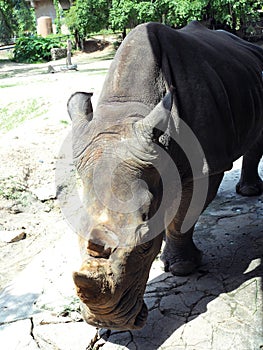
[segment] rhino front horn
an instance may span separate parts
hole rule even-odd
[[[81,272],[74,272],[73,274],[73,278],[77,291],[77,293],[80,298],[84,303],[88,301],[89,303],[97,300],[98,296],[100,296],[100,291],[102,287],[102,283],[98,280],[94,278],[90,277],[86,274]]]
[[[105,276],[101,275],[91,275],[87,272],[83,272],[79,271],[73,273],[73,280],[76,287],[77,294],[82,301],[82,302],[91,307],[93,305],[99,305],[108,302],[111,297],[111,294],[109,286]]]

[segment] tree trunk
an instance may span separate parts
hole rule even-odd
[[[126,27],[124,27],[122,34],[122,39],[124,40],[127,34],[126,29]]]

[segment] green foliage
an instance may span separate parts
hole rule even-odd
[[[85,38],[87,34],[109,26],[114,30],[118,30],[125,31],[126,28],[131,28],[141,23],[151,21],[157,21],[176,27],[185,25],[192,20],[206,21],[212,20],[223,25],[227,25],[233,30],[237,30],[242,24],[255,19],[258,15],[257,9],[262,9],[262,0],[165,0],[148,0],[144,1],[138,0],[89,0],[84,2],[80,0],[76,0],[67,15],[66,22],[69,28],[75,35],[77,33],[80,38]]]
[[[177,1],[173,1],[170,3],[166,0],[165,0],[163,6],[167,8],[168,6],[168,12],[166,9],[165,23],[175,26],[184,26],[189,22],[193,20],[202,20],[205,12],[208,1],[206,0],[195,0],[191,1],[187,0]]]
[[[61,11],[62,11],[58,0],[53,0],[54,7],[56,12],[56,17],[55,21],[56,29],[56,33],[59,34],[61,33],[61,17],[62,15]]]
[[[114,30],[119,30],[123,31],[127,28],[131,28],[143,22],[154,21],[162,22],[176,27],[185,25],[192,20],[205,20],[212,19],[217,22],[227,25],[234,30],[239,29],[241,25],[257,18],[258,14],[257,9],[263,9],[262,0],[157,0],[88,0],[84,1],[80,0],[75,0],[69,11],[66,15],[65,22],[71,31],[75,36],[76,42],[80,43],[89,33],[99,31],[110,27]],[[35,33],[35,22],[34,9],[30,8],[30,2],[25,0],[0,0],[0,41],[6,41],[13,36],[20,36],[26,33]],[[56,11],[56,18],[55,23],[59,34],[61,27],[62,11],[58,0],[52,0]]]
[[[34,10],[33,8],[30,8],[30,3],[24,0],[0,0],[0,41],[8,42],[11,37],[15,36],[19,36],[23,35],[28,32],[33,33],[36,31],[36,22]]]
[[[181,26],[185,25],[192,20],[202,20],[212,18],[222,23],[226,23],[233,29],[237,29],[241,22],[245,22],[257,15],[257,11],[256,10],[262,7],[262,0],[252,1],[248,0],[166,0],[154,1],[150,0],[146,1],[134,0],[136,1],[126,0],[112,0],[112,5],[110,11],[110,21],[112,28],[122,30],[127,27],[133,27],[140,23],[151,21],[157,21],[174,26]]]
[[[137,12],[135,6],[137,6],[136,1],[128,0],[112,0],[112,7],[110,11],[110,21],[111,25],[114,30],[122,30],[127,27],[133,27],[138,24],[137,17]]]
[[[88,33],[100,31],[102,29],[107,28],[108,24],[109,11],[110,1],[106,0],[89,0],[85,1],[77,0],[72,7],[71,7],[66,16],[66,23],[72,33],[78,32],[78,34],[81,38],[85,38]]]
[[[233,29],[239,29],[242,23],[246,23],[250,21],[258,19],[259,16],[258,9],[263,8],[262,0],[249,1],[245,0],[241,0],[237,1],[233,0],[214,0],[210,2],[211,7],[210,8],[210,13],[216,20],[229,25]]]
[[[31,37],[22,37],[18,39],[15,44],[14,55],[14,60],[17,62],[22,62],[31,63],[51,60],[51,54],[50,52],[51,48],[60,47],[66,47],[66,42],[61,40],[61,36],[49,36],[45,38],[38,36],[33,36]]]
[[[9,43],[8,42],[10,38],[13,34],[13,29],[12,10],[12,4],[9,2],[4,0],[0,0],[0,41],[5,43]]]
[[[163,1],[146,1],[134,0],[136,1],[128,0],[112,0],[112,6],[110,10],[110,15],[109,20],[111,25],[114,30],[122,30],[126,28],[136,27],[135,26],[141,23],[152,21],[161,21],[162,17],[160,12],[162,12],[161,7]]]
[[[13,13],[15,25],[14,32],[16,36],[26,35],[24,34],[26,33],[35,33],[36,31],[36,22],[35,13],[34,9],[30,7],[29,3],[24,0],[15,2],[15,5],[13,9]]]
[[[46,113],[48,105],[47,105],[42,97],[37,99],[31,99],[20,101],[19,104],[16,102],[12,102],[5,106],[0,108],[0,128],[1,132],[6,132],[16,127],[20,124],[29,119],[35,118],[45,113]]]
[[[17,200],[22,198],[23,192],[25,192],[27,188],[26,188],[25,184],[19,182],[13,177],[15,176],[9,176],[9,177],[1,179],[0,192],[0,198],[2,198],[8,200]]]

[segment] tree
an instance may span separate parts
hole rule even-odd
[[[56,14],[55,24],[56,26],[56,32],[57,34],[61,34],[61,11],[64,11],[61,8],[59,1],[60,0],[53,0],[53,2]]]
[[[132,28],[141,23],[151,21],[159,21],[158,12],[158,5],[159,1],[152,1],[150,0],[146,1],[134,0],[136,1],[126,0],[112,0],[112,6],[110,10],[110,14],[109,21],[113,30],[119,30],[123,31],[123,38],[126,34],[126,28]]]
[[[36,21],[34,11],[30,6],[28,2],[24,0],[0,0],[0,40],[7,42],[9,41],[11,37],[24,35],[27,32],[36,32]]]
[[[242,23],[245,23],[258,16],[257,10],[262,6],[262,0],[250,1],[252,0],[172,0],[162,0],[158,2],[159,18],[161,13],[163,22],[170,25],[178,27],[179,26],[183,26],[193,20],[205,21],[209,19],[221,24],[227,26],[234,31],[238,29]]]
[[[162,21],[166,24],[176,27],[184,26],[185,25],[192,20],[202,20],[206,9],[207,0],[176,0],[172,1],[166,0],[162,0],[157,2],[159,3],[158,7],[159,17],[161,14]]]
[[[88,33],[95,32],[105,28],[107,28],[109,15],[110,1],[106,0],[89,0],[85,1],[77,0],[70,9],[66,16],[66,23],[72,33],[74,33],[77,43],[80,43],[86,37]]]
[[[262,0],[253,0],[255,1],[241,0],[237,1],[235,0],[212,0],[208,2],[208,12],[212,18],[219,22],[223,23],[228,26],[234,31],[238,30],[242,24],[244,24],[259,17],[258,9],[262,8]]]
[[[132,28],[141,23],[149,21],[158,21],[174,27],[180,27],[185,25],[192,20],[197,20],[220,24],[225,27],[227,26],[234,31],[238,29],[242,23],[246,23],[257,16],[257,11],[262,5],[262,0],[162,0],[147,0],[143,1],[139,0],[89,0],[84,2],[80,0],[76,0],[74,4],[69,11],[66,22],[71,31],[82,40],[88,33],[105,28],[109,26],[114,30],[119,30],[123,31],[123,38],[126,34],[126,28]]]
[[[6,43],[8,43],[9,39],[13,36],[14,33],[13,29],[12,12],[12,5],[11,1],[0,0],[0,41],[2,41]]]

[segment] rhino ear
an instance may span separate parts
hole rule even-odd
[[[165,132],[168,126],[169,118],[170,120],[171,111],[173,103],[173,91],[169,91],[165,96],[161,102],[142,120],[143,125],[145,130],[149,132],[149,133],[153,133],[153,129],[157,129],[163,132]]]
[[[89,137],[88,138],[89,130],[89,124],[93,117],[93,110],[91,100],[93,93],[80,92],[76,92],[69,98],[67,106],[68,108],[68,112],[72,121],[72,126],[73,158],[76,159],[86,148],[88,143]]]
[[[152,141],[158,140],[160,136],[166,132],[169,127],[169,121],[171,117],[171,111],[173,104],[173,92],[171,89],[165,96],[162,100],[144,119],[137,121],[134,125],[135,136],[137,140],[137,144],[140,144],[142,153],[151,154],[154,148],[154,142]]]
[[[92,120],[93,116],[93,109],[91,101],[91,97],[93,96],[93,93],[79,92],[75,92],[69,99],[67,105],[68,112],[71,119],[73,123],[81,123],[81,121],[85,122],[89,121],[88,122]]]

